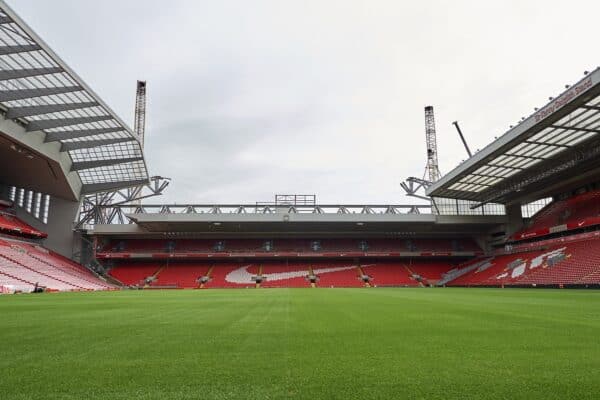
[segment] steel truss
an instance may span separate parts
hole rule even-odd
[[[150,182],[137,185],[115,191],[110,191],[87,195],[83,197],[82,204],[78,219],[74,229],[86,229],[98,224],[111,224],[115,223],[124,224],[129,222],[124,213],[124,208],[129,212],[144,212],[140,210],[143,208],[139,202],[144,199],[161,195],[170,183],[170,178],[158,176],[150,177]]]
[[[530,185],[536,184],[548,178],[574,168],[583,163],[590,162],[595,162],[600,159],[600,141],[596,141],[588,144],[584,147],[570,151],[565,157],[562,157],[551,163],[544,165],[543,168],[529,170],[526,174],[520,174],[486,193],[484,200],[472,206],[472,209],[477,208],[487,203],[494,202],[503,201],[504,197],[515,192],[519,192]]]
[[[94,206],[93,210],[94,216],[98,213],[97,223],[108,224],[117,224],[132,223],[125,214],[257,214],[272,214],[279,213],[302,214],[411,214],[431,213],[431,205],[322,205],[294,206],[243,204],[211,205],[207,204],[166,204],[138,205],[120,202],[112,204]]]

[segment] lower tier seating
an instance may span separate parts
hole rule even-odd
[[[315,287],[365,287],[366,283],[362,278],[362,274],[368,276],[370,286],[420,286],[419,280],[415,276],[422,276],[426,283],[433,283],[426,280],[436,281],[445,272],[454,267],[450,262],[423,262],[412,262],[410,270],[404,261],[386,262],[364,262],[359,265],[345,260],[297,260],[284,262],[268,261],[255,263],[197,262],[170,262],[167,266],[156,263],[134,262],[122,262],[110,271],[110,275],[127,285],[159,287],[199,288],[202,276],[210,279],[202,285],[203,288],[256,288],[256,276],[262,277],[261,288],[284,287],[311,287],[309,278],[311,274],[317,277]]]
[[[299,262],[279,263],[269,262],[271,263],[262,263],[262,275],[267,278],[261,283],[261,287],[309,287],[310,283],[306,278],[309,274],[309,264]]]
[[[146,263],[132,263],[124,267],[120,267],[112,268],[109,273],[113,277],[125,285],[142,285],[145,283],[146,279],[154,275],[160,269],[161,265],[156,262]]]
[[[464,274],[449,282],[448,285],[472,286],[493,285],[552,285],[585,284],[600,284],[600,237],[572,242],[556,243],[543,249],[513,254],[496,256],[483,263],[478,267]]]
[[[33,290],[36,285],[50,290],[61,291],[92,290],[107,290],[115,287],[96,276],[86,269],[56,254],[38,246],[29,243],[18,241],[0,240],[0,292],[12,292],[16,291],[29,292]]]
[[[543,246],[516,253],[472,260],[458,265],[451,259],[405,259],[364,261],[359,264],[343,259],[326,259],[306,260],[300,259],[256,261],[246,263],[214,261],[185,262],[172,260],[166,266],[156,262],[121,261],[109,274],[128,285],[145,285],[147,277],[154,277],[148,282],[150,286],[189,288],[252,288],[257,287],[255,277],[262,277],[261,287],[311,287],[310,274],[317,276],[315,287],[414,286],[444,284],[450,286],[550,285],[571,284],[600,284],[600,237],[596,236],[570,241],[544,242]],[[201,285],[198,280],[203,277],[208,277],[208,281]],[[364,276],[368,276],[368,283],[363,280]],[[55,273],[54,278],[62,278]]]

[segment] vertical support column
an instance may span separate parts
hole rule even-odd
[[[505,206],[507,218],[506,233],[507,237],[511,235],[519,230],[523,228],[523,219],[521,211],[521,204],[510,204]]]
[[[46,226],[48,237],[46,240],[46,246],[59,253],[67,257],[71,258],[73,254],[81,251],[81,242],[76,240],[73,229],[75,220],[79,211],[80,205],[80,201],[70,201],[55,197],[52,197]]]

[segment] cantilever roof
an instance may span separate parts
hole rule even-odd
[[[498,139],[460,165],[431,186],[427,193],[431,196],[455,198],[485,202],[491,201],[508,202],[515,193],[530,190],[532,185],[548,178],[553,173],[558,173],[575,166],[578,161],[584,162],[581,150],[592,143],[596,144],[600,137],[600,69],[596,69],[574,85],[568,88],[558,97],[511,129]],[[587,158],[594,158],[593,154]]]
[[[138,139],[128,126],[42,41],[4,2],[0,0],[0,106],[5,118],[18,122],[24,127],[26,132],[45,132],[45,142],[60,142],[61,152],[68,153],[72,162],[69,170],[76,173],[82,184],[82,193],[118,188],[147,182],[148,176],[142,149]]]

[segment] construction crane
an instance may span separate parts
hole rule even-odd
[[[144,143],[145,130],[146,108],[146,81],[141,81],[137,80],[136,100],[135,104],[134,125],[134,131],[140,141],[141,145],[143,149]]]
[[[146,81],[142,81],[138,80],[136,87],[136,95],[134,119],[134,132],[137,136],[140,142],[140,145],[143,151],[144,145],[145,133],[146,111]],[[134,192],[135,188],[131,188],[127,190],[129,198],[135,197]],[[140,208],[142,204],[142,199],[140,198],[131,203]],[[129,211],[131,212],[135,212],[135,208]]]
[[[441,176],[438,163],[437,143],[434,113],[432,106],[426,106],[424,110],[425,112],[425,126],[426,136],[427,158],[427,162],[425,171],[425,175],[431,183],[436,182]]]
[[[441,174],[439,170],[437,148],[437,142],[435,126],[434,112],[432,105],[425,107],[425,127],[426,135],[427,161],[423,178],[410,177],[400,184],[407,196],[418,198],[422,200],[431,201],[432,213],[440,213],[433,199],[425,195],[419,195],[420,190],[426,191],[429,186],[440,178]]]
[[[466,150],[469,157],[472,157],[472,154],[470,149],[465,139],[461,129],[457,121],[454,121],[453,124],[455,127]]]

